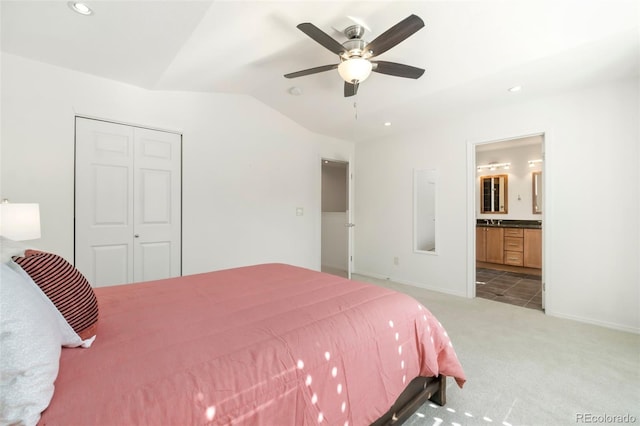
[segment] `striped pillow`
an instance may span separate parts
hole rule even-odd
[[[27,250],[24,257],[13,257],[14,261],[24,270],[50,299],[76,333],[84,340],[96,335],[98,316],[98,303],[92,288],[84,276],[74,267],[61,257],[55,254],[31,250]]]

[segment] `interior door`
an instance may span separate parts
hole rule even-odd
[[[181,275],[181,186],[180,167],[181,161],[181,135],[108,122],[77,117],[76,122],[75,230],[75,265],[96,287],[177,276]]]
[[[350,277],[352,268],[352,240],[353,226],[350,205],[350,176],[349,163],[344,161],[322,159],[322,195],[321,212],[322,220],[321,232],[322,236],[321,251],[321,267],[322,271],[345,277]]]
[[[180,135],[141,128],[134,128],[135,159],[134,184],[134,281],[145,281],[179,276],[181,271],[181,231],[180,170],[181,164]]]
[[[75,264],[82,274],[95,286],[111,285],[133,282],[133,208],[132,204],[133,184],[133,157],[134,151],[133,128],[106,122],[76,118],[76,170],[75,193]]]

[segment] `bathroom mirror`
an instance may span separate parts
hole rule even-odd
[[[532,205],[534,214],[542,214],[542,205],[543,201],[542,190],[542,171],[532,172]]]
[[[436,254],[436,204],[437,174],[436,170],[428,169],[416,169],[414,172],[414,251],[419,253]]]
[[[491,213],[504,214],[508,213],[508,201],[507,196],[508,192],[507,188],[508,182],[508,175],[495,175],[491,176],[480,176],[480,195],[481,213]]]

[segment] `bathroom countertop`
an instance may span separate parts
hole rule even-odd
[[[542,228],[542,220],[519,220],[481,219],[477,219],[476,226],[487,227],[517,228],[538,229]]]

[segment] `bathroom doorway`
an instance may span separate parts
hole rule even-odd
[[[350,278],[351,253],[350,232],[353,226],[350,222],[349,195],[349,163],[345,161],[322,159],[321,164],[322,183],[321,192],[321,271],[335,275]]]
[[[544,207],[543,203],[544,189],[544,133],[517,138],[473,144],[474,172],[474,191],[473,223],[475,230],[475,244],[473,294],[477,297],[537,310],[544,310],[544,278],[543,251]]]

